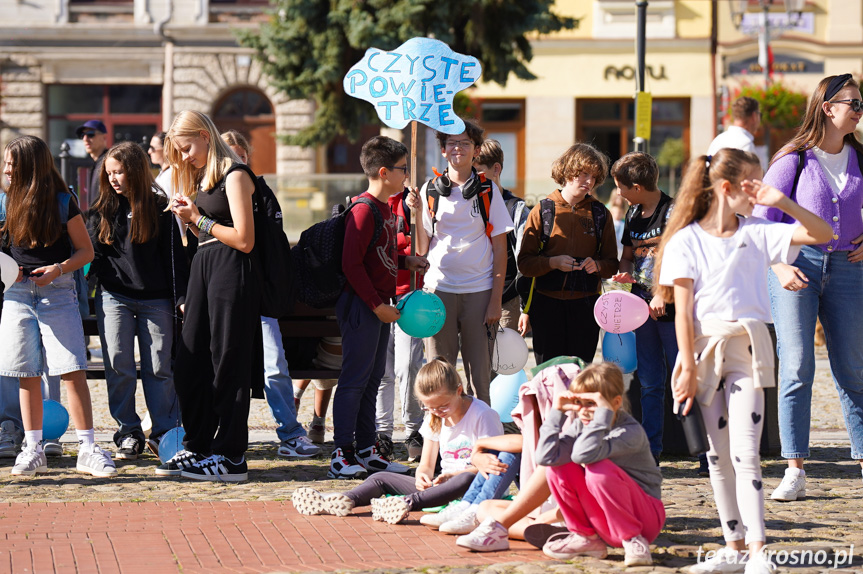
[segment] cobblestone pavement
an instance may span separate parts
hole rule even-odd
[[[452,538],[420,527],[415,514],[407,526],[375,523],[365,514],[344,519],[328,517],[302,517],[294,512],[289,499],[296,487],[309,485],[326,492],[345,490],[357,483],[326,479],[327,456],[307,461],[286,461],[277,457],[274,428],[265,401],[253,401],[251,446],[249,454],[250,481],[238,484],[194,483],[154,476],[158,460],[147,455],[134,462],[118,461],[118,476],[112,479],[98,479],[75,473],[73,434],[65,435],[66,456],[49,460],[50,473],[34,478],[12,478],[8,472],[11,459],[0,459],[0,507],[0,572],[208,572],[330,571],[356,569],[379,572],[415,571],[465,573],[480,572],[521,574],[623,571],[622,550],[613,549],[607,560],[579,559],[570,562],[550,561],[523,542],[514,544],[512,553],[481,555],[457,549]],[[776,562],[785,561],[785,570],[804,573],[825,571],[846,552],[854,556],[853,565],[842,564],[849,571],[863,571],[863,542],[860,465],[848,460],[849,449],[836,393],[827,370],[826,356],[820,352],[813,408],[813,450],[807,465],[807,499],[793,503],[766,502],[766,526]],[[721,533],[708,479],[695,476],[696,461],[674,457],[662,462],[663,496],[668,518],[654,546],[655,567],[627,570],[674,572],[694,563],[699,552],[719,548]],[[113,430],[102,381],[91,384],[100,440],[107,441]],[[780,459],[764,459],[764,493],[769,494],[781,479],[785,465]],[[795,555],[787,552],[811,549],[808,566],[788,568]],[[311,397],[306,395],[299,419],[309,421]]]

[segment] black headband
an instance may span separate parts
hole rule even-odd
[[[825,92],[824,101],[828,101],[832,99],[844,85],[849,80],[853,78],[852,74],[843,74],[833,78],[830,82]]]

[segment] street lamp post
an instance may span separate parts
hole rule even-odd
[[[758,37],[759,54],[758,61],[762,69],[764,78],[765,92],[769,88],[771,81],[771,69],[769,51],[769,45],[771,38],[771,34],[781,35],[784,31],[795,27],[799,21],[807,0],[784,0],[783,4],[788,18],[788,23],[777,25],[772,25],[769,16],[771,6],[778,4],[780,0],[731,0],[730,6],[733,23],[739,31],[743,23],[744,16],[751,4],[756,3],[760,11],[759,25],[757,33]],[[765,148],[769,159],[770,153],[770,134],[769,125],[763,122]]]

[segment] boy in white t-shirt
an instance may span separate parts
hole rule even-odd
[[[491,372],[490,353],[498,323],[502,314],[502,298],[507,261],[506,233],[513,231],[513,224],[498,187],[476,171],[472,166],[483,142],[483,129],[474,123],[465,119],[465,132],[455,135],[437,132],[437,139],[448,165],[444,173],[422,186],[421,197],[424,205],[422,226],[417,233],[417,254],[426,254],[431,268],[425,275],[425,286],[442,300],[447,311],[444,327],[434,336],[426,339],[427,356],[443,356],[454,365],[461,350],[470,393],[488,404]]]

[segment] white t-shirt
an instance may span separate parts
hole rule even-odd
[[[812,150],[821,167],[832,190],[834,195],[838,195],[845,186],[848,179],[848,163],[850,146],[846,144],[838,154],[830,154],[815,146]]]
[[[746,318],[772,323],[767,285],[767,269],[776,262],[793,263],[800,251],[800,246],[790,246],[792,235],[798,224],[783,224],[752,217],[746,218],[738,216],[739,226],[733,236],[726,238],[717,237],[706,233],[696,221],[678,232],[668,241],[663,258],[660,279],[662,285],[673,285],[674,279],[689,278],[694,280],[694,313],[697,320],[716,319],[730,321]]]
[[[431,216],[427,208],[423,210],[423,227],[431,238],[427,259],[431,267],[424,277],[424,285],[430,290],[438,289],[450,293],[475,293],[492,289],[493,250],[491,242],[486,236],[482,216],[474,206],[474,198],[467,200],[463,198],[460,186],[453,186],[449,197],[441,196],[436,211],[436,223],[433,237]],[[492,183],[493,191],[489,217],[489,221],[493,227],[492,237],[514,230],[514,226],[498,187]],[[427,195],[427,183],[421,190],[423,205],[428,206]]]
[[[429,425],[429,416],[427,415],[419,432],[426,440],[438,441],[441,458],[441,469],[443,473],[450,473],[463,471],[469,466],[474,444],[481,438],[503,435],[503,429],[499,416],[494,410],[481,400],[473,398],[470,406],[461,420],[454,426],[446,426],[445,421],[438,433],[433,433]]]

